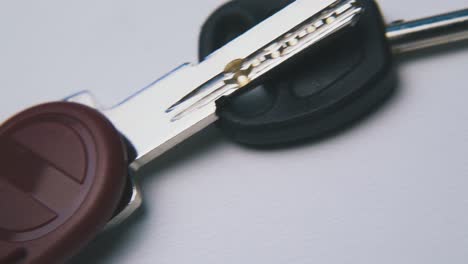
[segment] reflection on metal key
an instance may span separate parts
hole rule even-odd
[[[362,9],[356,8],[353,1],[348,1],[347,3],[313,18],[309,19],[276,39],[266,47],[259,50],[245,58],[233,60],[225,66],[224,71],[208,83],[196,89],[196,93],[207,89],[211,92],[204,97],[185,108],[180,105],[196,96],[192,94],[186,97],[179,102],[169,108],[167,112],[177,109],[182,107],[182,111],[173,117],[173,121],[179,120],[185,115],[208,104],[213,102],[221,96],[225,96],[236,90],[245,86],[289,59],[311,45],[321,40],[352,22],[355,17]]]
[[[4,171],[0,176],[0,201],[15,201],[0,204],[0,209],[8,214],[0,220],[0,263],[55,263],[65,260],[74,254],[105,227],[109,228],[123,221],[141,205],[141,197],[133,175],[146,164],[218,119],[216,101],[246,88],[302,52],[343,29],[354,25],[364,10],[362,0],[298,0],[220,49],[199,64],[185,64],[113,107],[102,109],[89,92],[81,92],[62,101],[33,107],[18,114],[0,126],[0,164]],[[386,32],[397,53],[467,38],[465,27],[467,14],[463,12],[406,24],[396,24]],[[443,37],[432,35],[442,29],[451,29],[450,34]],[[127,141],[130,151],[126,149],[127,144],[123,144],[122,134]]]
[[[30,108],[18,114],[0,126],[0,164],[4,171],[0,175],[0,200],[16,202],[0,204],[0,209],[9,213],[0,220],[0,263],[59,263],[73,255],[105,227],[109,228],[123,221],[141,205],[141,197],[133,175],[143,166],[190,136],[217,120],[216,103],[218,99],[235,93],[310,47],[346,27],[354,24],[363,10],[356,0],[301,0],[293,3],[267,20],[222,48],[198,65],[186,64],[111,108],[100,108],[89,92],[83,92],[68,98],[63,102],[45,104]],[[131,151],[126,150],[127,144],[123,144],[122,134],[129,144]]]
[[[217,99],[231,94],[264,75],[301,52],[345,27],[353,24],[362,10],[355,0],[334,0],[312,1],[301,0],[293,3],[248,32],[236,39],[213,54],[209,58],[198,65],[186,64],[111,109],[100,109],[136,149],[137,158],[129,167],[135,171],[147,163],[190,136],[217,120],[215,103]],[[71,101],[97,106],[86,92],[67,99]]]

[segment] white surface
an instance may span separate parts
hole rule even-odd
[[[399,63],[400,83],[398,95],[379,112],[353,129],[322,142],[273,151],[262,151],[247,149],[228,141],[214,128],[209,129],[157,161],[143,176],[146,207],[138,216],[118,230],[102,236],[72,263],[155,263],[162,264],[201,263],[205,264],[256,263],[283,264],[324,263],[439,263],[464,264],[468,262],[468,109],[465,102],[468,97],[468,48],[403,61]],[[224,0],[182,1],[58,1],[2,1],[0,5],[0,84],[3,94],[0,98],[0,119],[4,119],[25,107],[37,103],[61,98],[79,90],[92,89],[103,103],[111,104],[183,62],[196,59],[198,31],[205,18]],[[379,0],[388,20],[423,16],[468,6],[466,0]]]

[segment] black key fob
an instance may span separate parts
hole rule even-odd
[[[386,29],[379,9],[376,3],[370,0],[359,0],[365,11],[356,25],[346,29],[309,50],[299,59],[282,68],[279,72],[264,82],[262,86],[225,100],[220,100],[221,105],[218,124],[226,134],[241,143],[258,146],[283,144],[304,139],[322,137],[347,127],[375,109],[388,97],[395,86],[395,79],[393,74],[391,49],[385,35]],[[200,59],[204,58],[223,45],[265,19],[292,1],[276,0],[236,0],[226,4],[213,13],[203,26],[200,38]]]

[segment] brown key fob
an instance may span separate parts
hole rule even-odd
[[[310,1],[297,1],[214,53],[199,64],[186,64],[134,94],[114,107],[96,110],[97,106],[88,92],[80,93],[68,98],[66,102],[50,103],[31,108],[13,117],[0,126],[0,264],[46,264],[61,263],[71,257],[98,234],[105,226],[114,224],[129,216],[141,201],[132,176],[142,167],[197,132],[221,118],[224,99],[246,92],[277,74],[282,73],[281,69],[298,61],[305,52],[333,36],[357,25],[367,10],[360,0],[332,0]],[[276,127],[270,126],[265,128],[273,131]]]
[[[5,122],[0,128],[0,204],[1,213],[0,222],[0,263],[16,264],[25,263],[60,263],[75,253],[96,236],[114,214],[123,192],[126,180],[128,164],[126,150],[120,135],[110,122],[99,112],[89,107],[73,103],[59,102],[41,105],[22,112]]]
[[[68,98],[66,102],[44,104],[27,110],[13,117],[0,127],[0,213],[0,263],[16,264],[25,263],[60,263],[76,253],[110,222],[110,225],[127,217],[140,204],[133,185],[128,202],[120,203],[128,194],[126,186],[128,180],[144,165],[217,120],[218,110],[222,107],[218,100],[248,89],[249,83],[259,82],[281,66],[297,57],[304,50],[345,28],[354,26],[363,10],[356,0],[324,0],[319,2],[303,1],[284,9],[283,13],[272,17],[270,22],[259,25],[256,32],[239,37],[235,45],[227,45],[214,56],[197,65],[185,64],[111,108],[100,109],[88,92],[81,93]],[[129,163],[123,137],[128,141],[134,155]],[[119,211],[123,203],[125,209]]]

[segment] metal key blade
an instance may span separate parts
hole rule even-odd
[[[259,78],[302,51],[308,47],[316,43],[351,23],[355,17],[361,10],[360,8],[354,8],[354,1],[348,1],[348,2],[321,14],[306,21],[300,25],[279,37],[267,46],[254,53],[246,58],[238,59],[231,62],[225,67],[224,72],[208,83],[198,88],[200,94],[205,94],[203,98],[199,98],[195,95],[187,96],[167,110],[168,113],[178,108],[182,110],[171,120],[175,121],[180,119],[185,115],[217,99],[221,96],[226,96],[240,88]],[[196,102],[189,102],[187,107],[180,106],[191,99]],[[203,93],[205,89],[209,94]]]
[[[387,29],[387,37],[391,45],[394,54],[400,54],[429,48],[458,42],[468,40],[468,9],[458,11],[407,22],[403,21],[398,21],[389,25]]]
[[[230,95],[254,80],[266,74],[284,62],[291,59],[302,51],[345,27],[353,24],[362,10],[355,0],[324,0],[319,1],[301,0],[295,2],[209,56],[206,60],[197,65],[186,64],[111,109],[100,109],[132,144],[137,151],[137,158],[129,167],[135,172],[147,163],[205,127],[217,120],[216,109],[216,100],[221,97]],[[87,97],[75,97],[69,100],[86,103]]]

